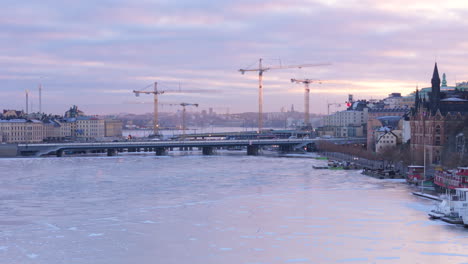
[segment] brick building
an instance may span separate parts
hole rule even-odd
[[[468,92],[456,89],[441,92],[440,87],[440,81],[437,64],[435,64],[432,79],[432,90],[428,95],[429,101],[425,98],[421,99],[417,90],[415,100],[415,106],[410,116],[411,138],[411,153],[414,164],[424,164],[424,152],[426,152],[426,162],[429,164],[440,164],[448,152],[456,152],[456,136],[466,129],[468,122]]]

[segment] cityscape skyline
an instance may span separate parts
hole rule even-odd
[[[184,89],[192,91],[200,89],[203,93],[169,94],[160,97],[160,102],[188,102],[199,103],[201,109],[229,107],[230,112],[258,112],[258,76],[253,73],[241,75],[237,69],[256,66],[260,57],[269,65],[331,62],[330,66],[274,71],[264,73],[264,112],[276,112],[284,106],[287,110],[292,104],[300,112],[303,108],[303,85],[290,83],[291,78],[325,80],[322,84],[311,85],[311,113],[326,113],[326,102],[345,102],[349,93],[357,99],[383,98],[393,92],[408,94],[418,87],[429,87],[433,62],[438,60],[441,74],[446,72],[449,85],[468,79],[463,67],[464,58],[463,49],[468,43],[462,39],[464,26],[463,16],[468,10],[468,5],[460,1],[449,1],[442,6],[433,1],[375,3],[374,1],[271,1],[267,4],[257,1],[231,3],[224,1],[205,1],[194,3],[187,1],[134,2],[122,0],[112,1],[68,3],[56,1],[28,2],[5,1],[1,18],[3,40],[0,47],[3,51],[0,62],[3,70],[0,76],[3,98],[1,102],[4,109],[25,109],[24,90],[29,89],[29,102],[34,102],[33,110],[38,108],[38,85],[43,84],[43,113],[61,113],[74,104],[89,113],[104,114],[127,113],[147,113],[152,111],[151,105],[128,103],[134,101],[152,101],[150,96],[134,97],[132,90],[139,89],[157,81],[162,89]]]

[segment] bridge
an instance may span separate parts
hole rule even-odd
[[[90,143],[61,143],[27,144],[18,144],[18,150],[17,152],[19,156],[32,156],[55,155],[60,157],[68,153],[85,153],[89,152],[98,153],[107,153],[108,156],[113,156],[118,154],[118,152],[155,152],[156,155],[165,155],[168,151],[176,149],[183,150],[192,150],[194,147],[200,149],[204,155],[212,155],[215,149],[226,148],[247,148],[247,155],[257,155],[260,148],[266,146],[277,146],[280,151],[287,152],[295,150],[306,150],[311,151],[317,141],[325,139],[316,139],[267,139],[245,140],[186,140],[178,141],[174,140],[162,141],[136,141],[114,142]],[[365,143],[366,138],[334,138],[325,140],[340,144],[361,144]]]
[[[301,130],[263,130],[261,134],[256,131],[247,131],[227,132],[195,133],[183,135],[176,135],[171,138],[174,139],[195,139],[193,140],[202,139],[234,139],[238,140],[247,139],[286,139],[291,137],[295,137],[300,138],[308,137],[312,138],[313,133],[311,131]]]

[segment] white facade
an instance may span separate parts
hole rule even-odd
[[[37,120],[14,119],[10,120],[0,120],[0,132],[2,135],[2,142],[11,143],[38,143],[43,141],[44,137],[44,132],[43,123]]]
[[[57,139],[61,137],[60,129],[60,125],[57,123],[53,121],[51,121],[43,123],[44,134],[44,138],[51,139]]]
[[[60,137],[63,138],[68,138],[72,137],[73,133],[72,132],[76,127],[76,122],[60,121],[57,122],[60,124]]]
[[[81,138],[88,138],[86,139],[95,138],[101,138],[105,136],[105,121],[101,119],[85,117],[79,117],[76,121],[76,137]]]
[[[376,143],[376,152],[378,153],[388,148],[393,148],[397,146],[397,145],[401,143],[402,134],[402,130],[392,130],[392,131],[383,129],[385,130],[380,130],[376,132],[376,138],[377,136]]]
[[[339,127],[348,126],[360,126],[367,123],[368,115],[368,109],[366,108],[362,111],[353,110],[349,110],[337,112],[328,116],[324,117],[324,126],[341,126]]]
[[[402,143],[407,143],[411,138],[411,128],[410,121],[402,120]]]

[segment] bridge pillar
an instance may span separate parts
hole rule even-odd
[[[307,144],[306,149],[307,152],[312,152],[317,151],[317,149],[314,143],[309,143],[311,144]]]
[[[284,153],[291,152],[293,148],[292,147],[291,145],[280,145],[280,151]]]
[[[63,157],[64,151],[62,150],[57,150],[56,152],[56,156],[59,157]]]
[[[259,151],[259,147],[258,146],[250,145],[248,146],[247,147],[247,155],[258,155]]]
[[[162,147],[157,147],[159,148],[155,148],[155,154],[158,156],[162,156],[167,154],[167,153],[166,149]]]
[[[116,156],[117,154],[117,150],[115,149],[107,149],[107,156]]]
[[[214,153],[213,148],[214,147],[202,147],[202,151],[203,155],[212,155]]]

